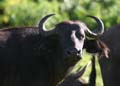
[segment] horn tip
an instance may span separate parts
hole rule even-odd
[[[51,16],[56,15],[53,13],[47,15]]]
[[[86,17],[90,17],[95,18],[97,17],[90,15],[86,15]]]

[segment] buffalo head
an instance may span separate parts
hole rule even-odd
[[[39,31],[41,35],[45,36],[56,35],[58,37],[59,41],[60,44],[63,52],[64,57],[78,57],[76,58],[80,59],[82,52],[83,47],[85,38],[86,35],[91,37],[95,37],[94,38],[99,36],[100,35],[104,32],[104,26],[102,20],[96,17],[88,15],[90,16],[87,16],[95,20],[97,23],[99,27],[98,28],[99,32],[97,33],[93,32],[88,28],[86,24],[80,21],[65,21],[58,24],[56,26],[54,29],[49,29],[51,30],[46,29],[44,24],[48,18],[54,15],[55,14],[50,14],[41,19],[40,23],[39,24]]]

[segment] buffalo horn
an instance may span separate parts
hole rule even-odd
[[[49,30],[45,28],[45,23],[49,17],[53,16],[54,15],[56,14],[49,14],[47,15],[40,20],[39,25],[39,33],[44,36],[47,36],[52,34],[55,33],[55,29],[51,29]]]
[[[103,34],[104,30],[104,25],[101,19],[98,18],[94,16],[88,15],[86,16],[92,18],[97,22],[98,26],[98,29],[96,31],[98,32],[93,32],[89,29],[87,28],[86,32],[91,36],[94,37],[98,37],[98,36]]]

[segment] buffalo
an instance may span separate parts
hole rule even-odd
[[[84,43],[86,35],[91,37],[96,38],[102,34],[104,30],[104,26],[102,20],[96,17],[92,16],[88,16],[96,21],[99,27],[98,28],[98,33],[93,32],[88,29],[87,25],[84,23],[80,21],[64,21],[60,23],[57,24],[54,28],[49,30],[45,28],[44,24],[48,18],[54,15],[55,14],[51,14],[47,15],[41,19],[38,27],[14,27],[3,29],[0,30],[0,86],[55,86],[65,75],[67,71],[71,66],[75,65],[77,61],[81,59],[81,56]]]
[[[101,37],[100,35],[100,39],[109,47],[110,51],[109,55],[109,59],[103,58],[101,58],[99,62],[101,67],[101,70],[103,78],[104,86],[120,86],[120,66],[119,68],[120,62],[120,57],[119,59],[120,55],[120,52],[119,54],[120,50],[120,38],[119,40],[120,34],[120,25],[116,25],[110,28],[106,31],[105,32]]]

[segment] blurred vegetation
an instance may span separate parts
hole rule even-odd
[[[60,21],[72,19],[70,20],[81,20],[87,23],[92,27],[94,27],[94,23],[92,26],[91,24],[91,20],[85,17],[85,15],[90,14],[90,15],[94,15],[101,18],[104,22],[106,28],[107,28],[115,24],[116,24],[120,23],[120,9],[119,11],[120,5],[120,1],[118,0],[0,0],[0,27],[17,26],[28,26],[37,25],[40,20],[40,18],[46,15],[47,14],[51,13],[55,13],[56,15],[55,17],[50,20],[48,25],[53,25],[60,22]]]

